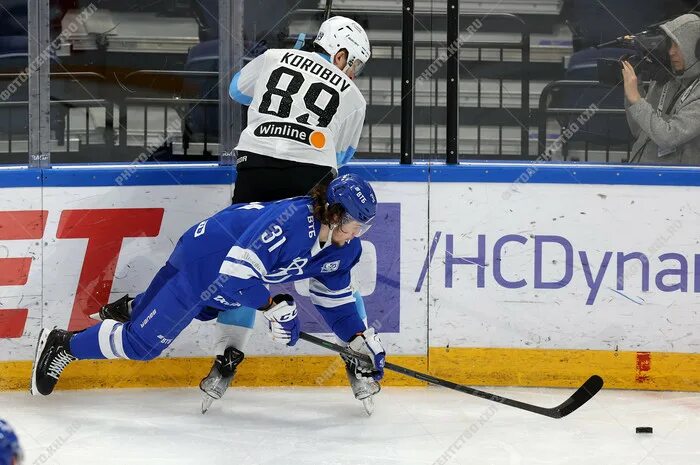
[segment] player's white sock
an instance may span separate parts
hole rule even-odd
[[[216,328],[217,337],[216,337],[214,354],[222,354],[227,347],[234,347],[241,351],[243,351],[254,329],[233,325],[217,323]]]

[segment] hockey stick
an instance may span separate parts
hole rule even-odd
[[[591,399],[603,387],[603,379],[597,375],[591,376],[583,385],[579,387],[573,395],[556,407],[548,408],[530,404],[492,394],[470,387],[439,378],[390,363],[386,362],[384,368],[416,379],[478,397],[552,418],[563,418],[579,408]],[[350,349],[311,335],[301,331],[300,339],[325,348],[366,362],[371,364],[372,362],[369,356],[358,353]]]
[[[324,21],[330,18],[332,6],[332,0],[326,0],[324,12]]]

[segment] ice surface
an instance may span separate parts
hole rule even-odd
[[[18,392],[0,393],[0,417],[8,419],[17,431],[25,449],[27,464],[91,465],[162,464],[275,464],[333,464],[570,465],[700,465],[700,393],[603,391],[578,411],[558,421],[454,392],[432,388],[385,388],[376,398],[376,411],[371,418],[366,417],[360,403],[353,398],[349,388],[232,389],[204,415],[199,414],[200,396],[197,389],[183,389],[58,391],[45,399]],[[490,388],[490,392],[545,406],[555,406],[574,391],[570,390],[513,388]],[[635,426],[653,426],[653,435],[635,435]]]

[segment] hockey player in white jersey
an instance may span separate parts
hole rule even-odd
[[[230,96],[241,104],[248,105],[248,121],[237,146],[237,176],[233,202],[269,201],[305,194],[317,185],[328,183],[337,173],[337,169],[351,159],[358,145],[366,110],[366,102],[353,80],[363,69],[370,57],[370,43],[363,28],[351,19],[337,16],[327,20],[321,25],[314,43],[314,52],[298,50],[272,49],[254,59],[233,77],[229,91]],[[233,377],[220,372],[219,367],[231,348],[242,350],[251,334],[255,319],[254,309],[241,312],[226,311],[218,315],[218,324],[217,358],[208,376],[199,384],[204,393],[202,412],[206,412],[212,401],[222,397]],[[346,360],[346,369],[355,397],[361,401],[369,414],[373,409],[372,396],[380,390],[379,384],[371,379],[356,379]],[[358,313],[366,320],[362,298],[356,290],[355,296]]]
[[[314,44],[314,52],[298,50],[270,49],[250,62],[232,78],[229,91],[231,98],[248,107],[248,123],[237,145],[237,174],[233,203],[264,202],[305,195],[318,184],[326,184],[336,176],[338,168],[351,159],[357,147],[365,116],[366,102],[353,80],[363,69],[370,57],[370,45],[366,33],[359,24],[348,18],[337,16],[322,23]],[[204,396],[202,412],[206,412],[213,400],[221,398],[233,379],[233,373],[223,372],[221,367],[231,365],[236,355],[241,354],[252,332],[256,313],[251,307],[219,313],[217,356],[209,375],[200,383]],[[347,372],[355,397],[362,401],[369,414],[373,407],[372,396],[380,390],[378,383],[370,379],[357,379],[346,360]],[[101,317],[128,321],[131,299],[127,296],[103,308]],[[362,298],[357,290],[354,294],[360,317],[367,321]]]
[[[366,111],[366,101],[353,81],[363,70],[371,55],[369,39],[361,26],[349,18],[337,16],[325,21],[320,27],[314,43],[314,51],[271,49],[254,59],[233,77],[229,90],[230,97],[248,107],[247,127],[242,133],[237,146],[237,174],[233,202],[271,201],[306,194],[318,184],[325,184],[337,175],[337,169],[351,159],[358,145]],[[206,412],[213,400],[221,398],[234,377],[219,370],[233,347],[241,352],[250,337],[255,320],[255,312],[252,308],[241,311],[223,311],[217,319],[219,336],[216,349],[218,355],[210,372],[200,384],[203,394],[202,413]],[[367,378],[357,379],[346,359],[346,371],[355,397],[362,402],[369,415],[373,409],[372,396],[381,390],[377,382]],[[356,305],[361,318],[366,319],[363,300],[359,292],[355,290]]]
[[[242,104],[249,105],[247,126],[242,133],[236,148],[239,155],[237,166],[242,177],[243,187],[247,187],[247,170],[261,165],[251,162],[250,153],[258,161],[283,160],[326,168],[319,173],[335,170],[350,159],[356,150],[365,116],[366,102],[353,80],[363,69],[370,56],[369,42],[363,29],[355,21],[342,17],[333,17],[322,24],[315,42],[316,52],[289,49],[270,49],[253,60],[233,77],[229,91],[231,97]],[[259,196],[260,186],[253,186]]]

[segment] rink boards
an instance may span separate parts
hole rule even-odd
[[[366,303],[369,323],[379,329],[392,361],[472,385],[575,386],[592,373],[603,375],[609,388],[700,390],[700,169],[475,163],[459,166],[358,164],[349,169],[372,180],[381,203],[376,224],[363,239],[363,257],[354,275]],[[199,164],[158,166],[92,165],[35,170],[12,168],[0,170],[0,388],[25,388],[34,345],[40,326],[57,326],[77,330],[93,324],[86,315],[120,295],[139,293],[167,258],[182,231],[229,204],[235,173],[229,168]],[[120,386],[180,386],[196,384],[210,366],[214,324],[195,322],[174,342],[163,359],[148,363],[124,361],[81,362],[70,366],[62,379],[61,387]],[[236,379],[240,385],[343,385],[341,360],[303,342],[288,350],[273,346],[259,320]],[[283,287],[297,296],[305,331],[320,333],[327,331],[308,301],[308,287],[301,282]],[[387,379],[388,384],[411,384],[398,376]]]

